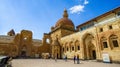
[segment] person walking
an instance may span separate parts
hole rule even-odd
[[[67,61],[67,54],[65,57],[65,61]]]
[[[55,57],[55,61],[57,62],[57,57]]]
[[[79,61],[79,55],[77,55],[77,64],[81,63]]]
[[[73,60],[74,58],[74,63],[75,65],[76,58],[75,54]]]

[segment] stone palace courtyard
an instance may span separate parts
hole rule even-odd
[[[74,61],[72,60],[67,60],[67,62],[64,60],[58,60],[56,61],[52,59],[13,59],[12,62],[12,66],[15,67],[120,67],[120,64],[110,63],[97,62],[94,60],[85,61],[81,61],[81,63],[79,64],[74,64]]]

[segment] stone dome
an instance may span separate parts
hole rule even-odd
[[[72,19],[71,21],[68,17],[68,15],[66,8],[64,11],[63,18],[59,19],[56,24],[55,27],[62,26],[60,25],[64,26],[68,25],[66,26],[70,26],[74,27],[74,25],[72,21]]]
[[[69,19],[67,18],[62,18],[58,20],[55,26],[56,27],[62,25],[67,25],[74,26],[73,22]]]

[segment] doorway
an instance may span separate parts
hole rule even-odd
[[[21,57],[26,57],[26,51],[21,51]]]
[[[95,46],[96,42],[94,38],[95,37],[90,34],[88,34],[84,36],[86,37],[83,38],[84,48],[84,59],[91,60],[96,59],[96,47]]]
[[[25,45],[24,45],[21,50],[21,57],[25,58],[27,55],[27,51],[26,53],[27,50]]]
[[[96,51],[94,50],[93,49],[92,54],[93,59],[96,59]]]
[[[57,58],[59,58],[58,53],[57,54]]]

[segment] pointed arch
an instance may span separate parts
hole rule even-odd
[[[80,38],[84,39],[88,36],[86,35],[92,35],[94,38],[93,34],[94,35],[93,33],[86,33]]]
[[[95,36],[91,33],[88,33],[84,34],[82,38],[83,44],[84,45],[82,45],[84,49],[83,48],[84,54],[84,59],[96,59],[96,50],[97,50],[96,46],[96,42],[94,41],[95,39],[94,38]],[[94,42],[95,42],[95,43],[94,44]]]
[[[75,43],[75,51],[79,51],[80,49],[80,44],[78,40],[76,40]]]
[[[69,43],[67,41],[65,47],[66,45],[66,52],[69,51]]]
[[[71,53],[72,49],[72,48],[74,45],[72,40],[70,43],[69,41],[69,50]]]

